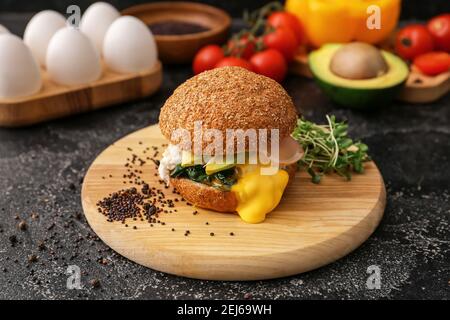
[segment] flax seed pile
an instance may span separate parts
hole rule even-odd
[[[122,177],[124,185],[131,185],[131,187],[122,189],[112,193],[96,203],[98,212],[105,216],[108,222],[121,222],[125,227],[129,227],[126,220],[139,221],[147,221],[151,227],[157,224],[164,227],[167,224],[161,218],[163,214],[170,214],[177,213],[176,204],[182,202],[189,207],[193,205],[186,201],[174,187],[171,192],[180,196],[173,199],[166,198],[165,191],[170,189],[163,180],[159,179],[156,186],[152,186],[143,179],[143,170],[148,169],[150,165],[154,166],[154,176],[158,176],[157,172],[159,164],[158,155],[160,154],[158,145],[145,148],[142,153],[145,155],[143,159],[135,153],[132,148],[126,148],[130,154],[124,165],[125,172]],[[184,230],[184,236],[187,237],[192,234],[190,230]],[[191,214],[195,215],[199,214],[198,210],[193,210]],[[107,177],[102,177],[102,179],[112,178],[112,174]],[[171,228],[171,231],[175,232],[175,228]],[[234,236],[233,231],[228,234]],[[215,235],[212,231],[209,236]],[[137,225],[132,227],[137,230]],[[162,145],[163,149],[168,145]],[[207,221],[204,225],[210,225]],[[142,141],[138,143],[142,146]]]
[[[97,203],[98,211],[106,217],[108,222],[119,221],[127,227],[126,220],[129,219],[149,222],[152,227],[155,224],[166,225],[159,218],[160,213],[172,213],[177,211],[174,204],[174,200],[166,199],[164,190],[169,188],[162,180],[158,180],[159,187],[152,187],[142,179],[143,168],[147,161],[152,161],[156,171],[160,162],[155,159],[159,154],[158,147],[154,146],[150,148],[148,147],[142,152],[146,154],[153,151],[153,157],[147,156],[145,160],[135,154],[131,148],[127,148],[127,151],[131,152],[131,157],[127,158],[127,162],[123,165],[127,172],[123,176],[123,184],[131,184],[139,187],[140,191],[134,186],[126,189],[122,189],[109,195]],[[174,188],[171,192],[179,194]],[[182,197],[180,201],[185,201]],[[175,201],[179,201],[177,197]]]

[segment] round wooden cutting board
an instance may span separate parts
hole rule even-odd
[[[375,164],[367,163],[365,174],[353,176],[352,182],[348,182],[336,175],[327,175],[319,185],[313,184],[306,172],[299,172],[294,180],[288,187],[278,207],[269,215],[265,222],[258,224],[247,224],[234,214],[224,214],[196,208],[183,201],[171,188],[165,189],[156,176],[156,165],[149,159],[154,156],[160,158],[166,140],[162,137],[158,125],[153,125],[129,135],[110,146],[95,160],[85,176],[82,193],[82,203],[88,223],[100,238],[115,251],[133,261],[153,269],[181,276],[201,279],[224,280],[253,280],[283,277],[311,270],[323,266],[344,256],[362,244],[376,228],[384,212],[386,195],[383,180]],[[166,198],[174,200],[175,207],[159,215],[160,223],[129,219],[124,224],[120,222],[108,222],[106,217],[98,211],[96,203],[111,193],[134,186],[124,176],[129,168],[124,165],[133,157],[145,160],[146,164],[132,170],[142,171],[141,177],[152,187],[164,190]],[[158,155],[152,147],[159,147]],[[142,186],[136,186],[139,192]]]

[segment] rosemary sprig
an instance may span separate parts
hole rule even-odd
[[[298,163],[301,168],[305,168],[311,176],[314,183],[319,183],[323,175],[328,173],[335,172],[350,181],[352,171],[359,173],[364,173],[363,163],[370,160],[370,158],[367,153],[368,149],[367,145],[359,141],[355,142],[347,136],[348,125],[344,122],[337,122],[334,116],[327,116],[327,124],[323,125],[318,125],[303,118],[299,119],[296,127],[292,135],[301,145],[305,152],[303,157]]]

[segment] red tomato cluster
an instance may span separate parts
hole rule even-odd
[[[446,13],[435,17],[428,21],[427,25],[414,24],[402,28],[397,35],[396,42],[396,51],[403,59],[412,61],[415,66],[424,74],[432,76],[448,71],[450,67],[450,13]]]
[[[304,43],[304,32],[301,24],[297,17],[290,13],[282,11],[278,11],[270,14],[266,21],[266,25],[264,34],[260,36],[256,36],[249,32],[245,32],[230,39],[224,48],[214,45],[209,45],[201,49],[196,55],[193,62],[193,70],[195,74],[215,68],[226,66],[238,66],[271,78],[279,82],[283,81],[287,73],[287,65],[294,57],[299,45]]]

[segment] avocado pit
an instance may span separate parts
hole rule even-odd
[[[331,59],[329,67],[331,72],[337,76],[347,79],[356,80],[370,79],[379,77],[387,73],[389,68],[387,63],[380,50],[373,46],[362,42],[354,42],[342,46],[335,52]]]

